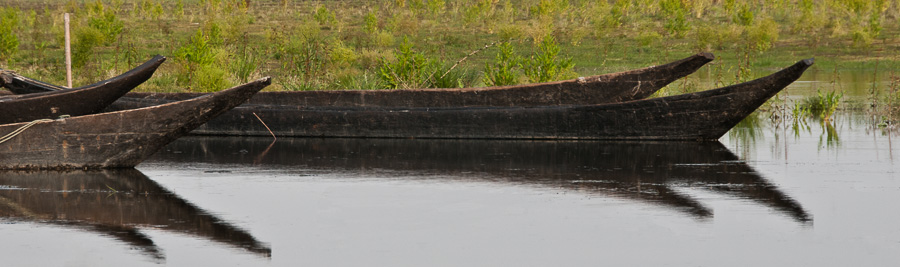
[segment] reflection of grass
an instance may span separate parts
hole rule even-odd
[[[819,147],[823,147],[823,141],[825,146],[826,147],[831,148],[840,147],[840,141],[837,130],[836,130],[832,121],[826,120],[822,120],[821,123],[823,130],[822,134],[820,134],[819,139]]]
[[[842,96],[836,96],[833,92],[824,96],[830,98],[827,100],[820,100],[823,96],[820,91],[818,96],[809,97],[802,102],[794,105],[791,116],[791,128],[795,138],[799,138],[802,131],[811,134],[812,130],[808,120],[812,120],[818,123],[822,129],[822,133],[819,136],[819,147],[826,147],[830,148],[840,146],[840,141],[838,132],[834,125],[834,116],[836,104]],[[828,112],[827,116],[822,113]]]
[[[807,116],[809,115],[806,109],[801,108],[801,105],[795,105],[792,111],[791,129],[794,134],[795,138],[799,138],[801,130],[810,131],[810,127],[806,121]]]
[[[755,143],[757,139],[762,137],[763,135],[762,131],[764,126],[761,117],[762,116],[760,112],[756,111],[747,116],[728,132],[729,137],[739,142],[744,145],[749,145]]]

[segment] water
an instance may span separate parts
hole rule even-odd
[[[807,118],[804,123],[772,122],[764,116],[739,126],[718,142],[610,142],[279,138],[274,144],[271,138],[191,137],[180,139],[134,170],[91,172],[5,172],[0,175],[0,251],[4,266],[300,266],[892,266],[900,261],[900,185],[894,169],[900,153],[893,143],[899,138],[872,126],[864,112],[844,112],[828,124]]]

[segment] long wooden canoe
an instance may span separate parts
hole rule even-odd
[[[744,83],[696,93],[610,104],[524,107],[465,107],[409,108],[335,107],[293,107],[258,105],[243,105],[241,112],[227,113],[194,130],[193,134],[265,136],[271,133],[278,136],[410,138],[495,139],[625,139],[654,140],[716,140],[773,96],[797,79],[814,61],[808,58],[771,75]]]
[[[8,95],[0,96],[0,124],[26,122],[41,119],[56,118],[62,115],[77,116],[91,114],[99,112],[130,91],[150,78],[158,67],[167,59],[161,56],[157,56],[134,69],[119,76],[83,87],[22,95]],[[0,70],[0,85],[12,87],[41,82],[30,80],[26,81],[19,79],[20,76],[10,71]]]
[[[195,98],[162,105],[130,110],[75,117],[39,122],[0,125],[0,134],[19,133],[3,139],[0,145],[0,169],[67,169],[122,168],[133,167],[165,145],[222,113],[248,100],[252,95],[271,83],[268,77],[229,89]]]
[[[694,72],[715,58],[711,53],[700,53],[683,59],[666,64],[628,71],[554,82],[510,86],[448,89],[372,90],[339,90],[317,91],[262,92],[254,96],[247,104],[281,106],[292,108],[318,106],[367,107],[450,107],[473,106],[532,106],[612,103],[645,98],[672,82]],[[124,100],[135,102],[138,98],[147,101],[146,105],[158,104],[160,100],[181,100],[196,97],[197,93],[129,93]],[[5,86],[10,90],[19,94],[41,91],[57,90],[61,87],[17,76],[16,82]],[[133,107],[133,105],[115,106],[123,103],[117,103],[110,110],[120,110]]]
[[[14,220],[20,222],[30,222],[83,231],[113,238],[155,260],[166,260],[165,250],[159,248],[150,236],[141,233],[140,229],[156,229],[208,240],[234,247],[264,257],[271,257],[271,249],[268,244],[259,241],[248,232],[183,199],[158,184],[136,169],[119,169],[115,170],[81,171],[0,171],[0,188],[15,188],[15,190],[0,190],[0,220]]]
[[[153,166],[201,163],[237,168],[252,164],[254,169],[309,174],[338,174],[342,178],[401,177],[418,180],[457,180],[515,186],[529,186],[619,198],[661,207],[701,219],[712,218],[714,211],[699,200],[682,192],[679,188],[690,187],[753,201],[802,223],[812,221],[812,216],[797,202],[718,142],[594,141],[520,140],[389,139],[369,138],[280,138],[273,143],[272,138],[250,137],[189,136],[177,140],[146,161]]]

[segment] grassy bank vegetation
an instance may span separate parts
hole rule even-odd
[[[0,67],[53,83],[64,84],[63,31],[62,13],[72,13],[73,59],[77,86],[119,74],[158,53],[170,59],[141,90],[150,91],[214,91],[261,76],[275,76],[275,84],[267,90],[373,89],[499,85],[555,80],[624,70],[667,62],[701,51],[713,52],[720,58],[700,72],[715,82],[704,86],[689,78],[665,89],[662,95],[696,90],[752,79],[805,58],[816,57],[815,70],[830,72],[853,70],[898,69],[900,58],[900,1],[896,0],[759,0],[749,1],[727,0],[429,0],[329,1],[253,0],[74,0],[66,1],[6,0],[0,11]],[[897,91],[884,86],[882,96]]]

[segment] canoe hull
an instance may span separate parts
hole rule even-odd
[[[22,95],[8,95],[0,96],[0,124],[26,122],[41,119],[57,118],[62,115],[77,116],[98,113],[130,91],[150,78],[158,67],[167,59],[158,55],[140,66],[117,77],[101,82],[78,88]],[[24,83],[23,81],[10,76],[11,73],[3,71],[0,75],[0,85]]]
[[[60,119],[36,124],[9,140],[0,144],[0,169],[74,169],[121,168],[133,167],[165,145],[206,122],[210,119],[246,101],[249,97],[269,84],[270,80],[266,78],[230,89],[194,99],[171,103],[164,105],[131,110]],[[0,125],[0,133],[9,133],[24,127],[26,123]]]
[[[277,136],[334,137],[496,139],[611,139],[634,140],[716,140],[773,96],[798,78],[812,64],[812,60],[804,60],[775,74],[745,83],[697,93],[603,105],[581,105],[526,107],[504,107],[412,108],[407,109],[318,107],[300,108],[286,108],[277,106],[245,105],[198,128],[194,134],[262,136],[273,134]]]

